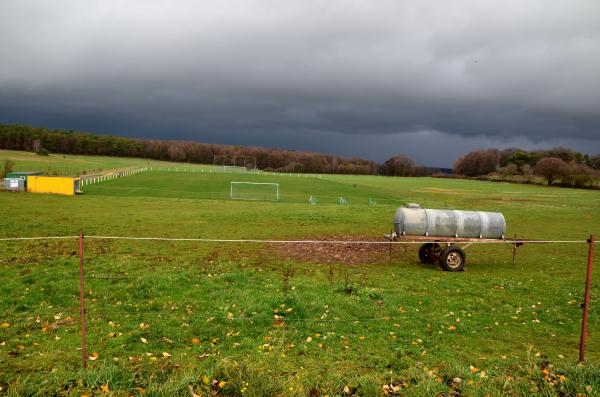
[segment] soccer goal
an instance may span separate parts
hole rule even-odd
[[[257,161],[255,156],[238,156],[230,154],[217,154],[213,156],[213,164],[211,167],[211,172],[238,173],[244,173],[248,172],[257,173]]]
[[[240,182],[232,181],[230,185],[230,198],[238,200],[248,200],[271,201],[280,201],[279,184],[277,183],[266,183]]]
[[[238,166],[223,166],[223,172],[230,173],[245,173],[248,171],[246,167]]]

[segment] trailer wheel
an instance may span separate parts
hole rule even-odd
[[[443,270],[455,272],[462,271],[466,263],[466,254],[459,246],[451,245],[443,250],[441,254],[439,259],[439,263]]]
[[[426,243],[421,246],[418,253],[420,261],[425,264],[430,264],[434,263],[439,260],[439,256],[440,250],[439,244],[435,243]]]

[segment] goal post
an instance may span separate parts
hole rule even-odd
[[[239,200],[271,201],[280,201],[279,183],[276,183],[242,182],[234,181],[230,181],[230,199]]]
[[[228,154],[213,154],[213,164],[211,168],[211,172],[245,172],[257,172],[257,160],[255,156]]]

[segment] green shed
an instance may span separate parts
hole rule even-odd
[[[6,180],[7,179],[20,179],[24,180],[24,185],[26,191],[27,185],[27,177],[30,176],[39,176],[44,174],[41,172],[10,172],[5,175]]]

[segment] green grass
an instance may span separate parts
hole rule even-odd
[[[230,199],[230,182],[278,183],[280,187],[280,201],[286,203],[307,203],[310,196],[316,198],[318,203],[337,204],[340,197],[345,197],[349,204],[368,205],[370,198],[375,198],[381,204],[401,201],[390,194],[382,194],[378,188],[363,188],[334,180],[322,179],[306,176],[288,176],[197,172],[164,172],[148,172],[137,176],[133,179],[125,178],[98,184],[87,186],[83,189],[87,194],[122,197],[146,197],[188,199],[208,199],[221,200]],[[267,197],[274,189],[270,186],[266,186],[263,194]],[[252,192],[261,193],[261,187],[253,187]]]
[[[108,170],[121,169],[136,167],[161,167],[194,170],[206,169],[208,167],[203,165],[174,163],[145,159],[121,157],[91,156],[52,154],[44,156],[31,152],[4,150],[0,150],[0,170],[4,165],[5,160],[10,160],[14,162],[14,171],[40,171],[50,175],[78,176],[80,175],[97,173]]]
[[[518,249],[517,266],[512,265],[510,246],[486,245],[468,247],[469,262],[465,272],[451,274],[417,262],[417,247],[395,247],[391,256],[376,263],[345,265],[341,259],[297,261],[268,246],[182,242],[87,241],[86,246],[86,287],[89,354],[98,353],[85,372],[80,370],[79,283],[77,240],[0,243],[0,321],[11,325],[0,329],[0,391],[15,395],[98,395],[105,384],[113,395],[190,395],[189,384],[197,394],[242,395],[382,395],[384,384],[400,385],[402,395],[449,395],[459,389],[461,395],[555,395],[598,394],[600,390],[598,281],[592,285],[587,364],[576,365],[587,245],[526,245]],[[493,210],[504,212],[511,236],[546,239],[583,239],[600,229],[600,194],[591,191],[460,180],[326,175],[321,179],[287,176],[219,174],[156,171],[84,187],[85,195],[74,197],[8,193],[0,194],[2,213],[0,236],[74,235],[81,227],[90,235],[238,238],[321,238],[330,236],[377,239],[388,230],[397,204],[415,201],[428,207]],[[228,200],[230,180],[279,182],[283,201],[277,203]],[[310,194],[319,198],[317,206],[306,203]],[[347,198],[350,205],[336,205],[339,195]],[[285,317],[281,327],[274,323],[274,315]],[[368,206],[368,197],[378,200],[376,206]]]

